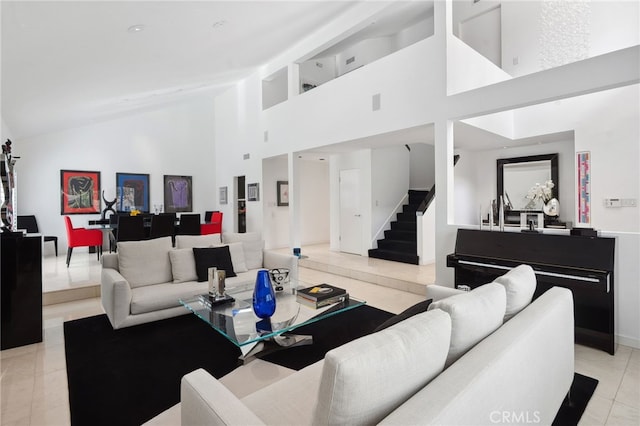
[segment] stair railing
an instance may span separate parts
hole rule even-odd
[[[373,237],[370,243],[370,248],[377,248],[377,240],[381,238],[385,230],[389,229],[388,227],[391,222],[397,214],[398,212],[402,211],[402,207],[405,203],[408,198],[408,194],[405,194],[399,201],[394,208],[387,217],[380,227],[376,232]]]

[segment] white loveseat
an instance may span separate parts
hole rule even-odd
[[[520,266],[497,282],[491,283],[467,293],[436,286],[429,286],[427,297],[451,296],[432,303],[429,310],[328,352],[325,359],[239,398],[221,383],[232,382],[226,377],[218,381],[201,368],[183,377],[181,388],[181,403],[152,420],[150,424],[176,424],[189,425],[216,425],[397,424],[486,425],[524,423],[551,424],[571,385],[574,373],[574,334],[572,293],[567,289],[554,287],[531,303],[531,283],[526,284],[524,292],[517,290],[519,281],[536,281],[530,266]],[[243,366],[229,374],[241,374]]]
[[[298,263],[297,257],[262,249],[264,244],[258,233],[226,233],[197,236],[176,236],[176,248],[172,247],[171,237],[140,241],[122,242],[118,244],[118,253],[104,254],[102,260],[103,266],[101,276],[101,297],[102,305],[114,329],[122,328],[189,313],[187,309],[180,305],[179,300],[208,292],[207,281],[198,282],[193,248],[204,248],[228,246],[233,267],[237,276],[225,279],[226,288],[255,284],[257,271],[262,268],[268,269],[285,268],[289,269],[291,279],[297,279]]]

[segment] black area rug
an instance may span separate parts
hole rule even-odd
[[[586,408],[586,407],[598,384],[598,380],[578,373],[574,373],[574,378],[570,392],[570,398],[565,398],[553,422],[553,426],[570,426],[577,425]]]
[[[64,327],[71,421],[71,425],[139,425],[179,402],[181,376],[202,367],[215,377],[220,378],[238,366],[239,349],[194,315],[186,315],[114,331],[105,314],[64,323]],[[298,329],[296,333],[314,335],[314,345],[288,349],[264,358],[296,370],[323,358],[326,351],[371,332],[393,314],[365,305]]]
[[[114,331],[105,314],[64,323],[64,327],[71,421],[71,425],[139,425],[179,402],[181,376],[202,367],[215,377],[220,378],[238,366],[239,349],[194,315],[187,315]],[[297,329],[295,333],[313,335],[314,345],[290,348],[260,358],[293,369],[300,369],[323,358],[327,351],[370,332],[393,315],[366,305]],[[576,373],[571,390],[571,401],[564,400],[553,424],[557,426],[577,425],[597,385],[597,380]]]

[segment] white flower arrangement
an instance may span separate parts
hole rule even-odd
[[[526,198],[531,200],[532,203],[536,203],[541,200],[544,205],[551,199],[553,195],[552,190],[555,186],[552,180],[548,180],[542,185],[537,183],[527,192]]]

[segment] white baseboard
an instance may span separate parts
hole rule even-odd
[[[638,349],[640,349],[640,339],[627,337],[625,336],[616,335],[616,343],[626,346]]]

